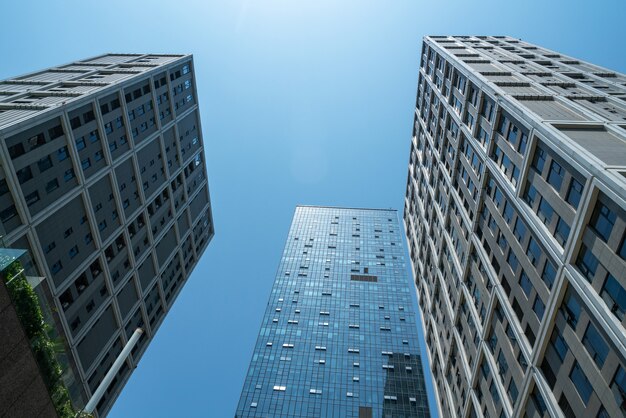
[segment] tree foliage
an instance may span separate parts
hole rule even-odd
[[[36,360],[45,384],[49,391],[54,406],[60,418],[74,418],[76,414],[73,408],[68,391],[61,378],[63,371],[56,357],[57,345],[50,336],[50,327],[44,320],[38,297],[24,275],[22,266],[19,261],[14,261],[4,272],[8,291],[31,347],[32,352]]]

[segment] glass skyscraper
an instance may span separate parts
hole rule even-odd
[[[236,417],[315,417],[324,416],[347,417],[429,417],[413,303],[414,291],[407,277],[401,228],[395,210],[358,209],[308,206],[298,206],[296,210],[261,327],[236,413]]]

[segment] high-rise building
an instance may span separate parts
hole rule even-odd
[[[98,406],[99,414],[107,412],[214,234],[205,165],[192,55],[105,54],[100,56],[6,80],[0,82],[0,228],[5,246],[29,250],[34,266],[48,286],[54,308],[58,313],[57,326],[66,338],[70,362],[77,380],[78,391],[71,395],[87,399],[96,388],[136,327],[140,326],[146,331]]]
[[[622,417],[626,412],[626,141],[626,75],[518,40],[503,36],[430,36],[423,43],[404,215],[404,221],[441,416],[478,417]]]
[[[413,289],[406,273],[404,246],[396,210],[357,209],[309,206],[297,206],[237,408],[236,417],[316,417],[325,416],[348,417],[429,417],[413,302]]]

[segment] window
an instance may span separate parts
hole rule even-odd
[[[482,127],[479,127],[478,134],[478,138],[481,143],[486,146],[488,145],[490,140],[489,135]]]
[[[557,223],[557,225],[554,236],[559,244],[563,247],[564,247],[570,232],[570,227],[563,219],[559,217],[559,219]]]
[[[22,143],[19,143],[9,147],[8,146],[8,150],[11,158],[16,158],[24,154],[26,152]]]
[[[513,216],[514,210],[512,206],[507,202],[505,202],[505,204],[503,212],[503,217],[507,224],[510,224],[511,221]]]
[[[65,171],[64,175],[64,179],[66,182],[74,178],[75,174],[73,169],[69,169]]]
[[[501,115],[498,125],[497,130],[500,134],[504,136],[505,134],[508,123],[508,119],[503,115]]]
[[[508,370],[508,364],[506,360],[502,351],[500,351],[497,358],[498,369],[499,373],[501,376],[505,374]]]
[[[500,208],[504,199],[504,195],[503,194],[499,189],[500,188],[496,188],[494,192],[494,198],[493,200],[496,206],[496,207]]]
[[[63,146],[57,150],[57,158],[59,162],[64,160],[68,158],[68,150],[66,146]]]
[[[470,111],[467,111],[465,117],[465,121],[466,125],[471,129],[469,130],[473,130],[474,124],[474,119],[473,115],[468,112]]]
[[[520,286],[524,292],[528,299],[533,288],[533,286],[527,274],[523,271],[522,272],[519,281]]]
[[[575,208],[577,208],[581,198],[583,187],[583,185],[579,182],[576,179],[572,178],[567,192],[566,201]]]
[[[59,260],[52,265],[51,269],[51,273],[54,274],[58,273],[63,267],[61,261]]]
[[[546,199],[542,197],[540,201],[537,213],[539,218],[545,224],[543,225],[549,226],[552,220],[552,217],[554,213],[552,206],[548,203]]]
[[[32,172],[30,168],[30,166],[28,166],[21,169],[16,172],[18,179],[20,183],[24,183],[27,181],[31,180],[33,177]]]
[[[580,367],[579,363],[575,361],[569,376],[581,399],[586,406],[593,391],[593,388],[589,381]]]
[[[462,111],[462,102],[457,98],[453,96],[454,98],[453,103],[454,101],[453,106],[457,113],[460,114]]]
[[[537,316],[537,318],[541,321],[542,318],[545,310],[545,305],[538,295],[537,294],[533,305],[533,310]]]
[[[477,106],[478,98],[478,92],[475,87],[471,84],[469,84],[468,93],[468,99],[471,104],[475,107]]]
[[[29,206],[39,201],[39,192],[35,191],[23,197],[26,199],[26,204]]]
[[[494,403],[496,405],[500,403],[500,397],[495,384],[494,381],[492,381],[489,388],[489,391],[493,399]]]
[[[84,170],[88,169],[91,165],[91,163],[90,158],[85,158],[85,159],[81,161],[82,169]]]
[[[512,165],[512,172],[511,179],[510,179],[513,186],[516,186],[519,178],[520,172],[520,171],[514,164],[510,164]]]
[[[507,258],[507,262],[511,268],[511,269],[514,273],[517,269],[518,265],[518,260],[514,253],[512,249],[509,249],[509,253]]]
[[[50,193],[55,190],[59,187],[59,183],[57,179],[55,178],[47,183],[46,188],[46,192],[49,193]]]
[[[463,94],[465,89],[466,81],[465,77],[457,73],[456,75],[456,79],[454,85],[461,93],[462,94]]]
[[[75,141],[78,152],[86,147],[86,143],[85,142],[84,137],[81,137],[75,140]]]
[[[556,271],[554,265],[548,260],[546,260],[543,271],[541,275],[541,277],[544,282],[548,288],[550,290],[555,280],[556,275]]]
[[[513,405],[514,405],[517,399],[518,395],[518,390],[516,385],[514,381],[512,379],[511,381],[508,388],[508,392],[510,395],[511,400]]]
[[[520,218],[517,218],[515,224],[514,230],[514,234],[519,243],[521,244],[524,239],[526,232],[526,228],[523,222]]]
[[[540,174],[542,173],[545,163],[546,159],[546,155],[544,150],[542,148],[538,147],[537,147],[532,163],[532,167]]]
[[[563,308],[567,323],[574,329],[576,328],[580,315],[581,309],[580,303],[577,298],[570,290],[566,296],[565,304]]]
[[[549,171],[547,180],[549,184],[553,186],[555,190],[559,191],[561,187],[564,177],[565,171],[560,164],[553,160],[551,163]]]
[[[448,128],[454,139],[456,139],[457,138],[459,129],[457,123],[450,119],[450,123],[449,128]]]
[[[536,267],[538,263],[542,253],[542,251],[535,239],[532,236],[529,241],[529,242],[526,253],[530,262]]]
[[[561,334],[556,330],[552,333],[551,340],[552,346],[562,362],[564,361],[566,356],[569,349],[567,344]]]
[[[626,312],[626,291],[616,279],[613,275],[607,273],[607,277],[602,288],[600,295],[611,311],[620,321],[624,319],[624,315]]]
[[[71,322],[70,327],[71,325],[71,330],[73,331],[77,329],[81,322],[80,317],[76,317],[76,319]]]
[[[63,129],[60,124],[48,130],[48,133],[51,140],[55,139],[63,135]]]
[[[7,185],[6,180],[2,179],[1,181],[0,179],[0,196],[1,196],[9,192],[8,183]]]
[[[88,123],[94,120],[95,118],[94,112],[91,110],[89,111],[84,113],[83,116],[84,123]]]
[[[76,129],[80,127],[82,124],[80,118],[81,117],[76,116],[70,120],[70,125],[72,129]]]
[[[576,265],[585,278],[591,283],[596,272],[599,263],[597,259],[586,245],[582,244],[576,263]]]
[[[517,137],[519,132],[519,128],[516,126],[512,124],[511,123],[510,129],[507,136],[507,139],[509,143],[514,144],[516,143]]]
[[[614,224],[616,219],[616,214],[612,211],[605,205],[601,202],[598,202],[595,208],[590,221],[590,226],[598,235],[603,241],[607,242],[612,230]]]
[[[524,195],[524,199],[528,204],[531,208],[533,207],[537,197],[537,191],[535,187],[531,184],[528,184],[528,186]]]
[[[54,241],[51,242],[51,243],[47,245],[44,249],[44,252],[47,254],[55,248],[56,248],[56,245]]]
[[[97,130],[94,130],[89,133],[89,139],[91,143],[95,143],[95,142],[99,141],[99,135]]]
[[[626,414],[626,372],[622,366],[620,365],[616,373],[610,386],[614,396],[617,403],[620,407],[622,413]]]
[[[75,244],[69,251],[69,256],[70,258],[74,258],[79,252],[78,248]]]
[[[38,167],[40,172],[42,173],[44,172],[53,166],[52,159],[48,156],[43,158],[38,161]]]
[[[30,150],[36,149],[37,148],[45,144],[46,142],[43,133],[40,133],[28,139],[28,142],[30,146]],[[52,130],[48,131],[51,132]]]
[[[601,370],[608,354],[609,349],[603,338],[592,323],[590,323],[583,337],[582,342],[588,352],[600,370]]]
[[[524,155],[527,147],[528,140],[528,136],[523,132],[521,132],[519,143],[517,149],[520,154]]]
[[[622,239],[622,242],[618,252],[618,254],[622,259],[626,260],[626,233]]]
[[[538,412],[540,416],[544,416],[547,411],[547,407],[543,398],[539,392],[537,387],[536,385],[530,397],[531,400],[535,408]]]
[[[543,362],[541,364],[541,370],[548,383],[548,385],[553,386],[556,384],[556,376],[552,367],[552,365],[547,361],[549,360],[544,358]],[[528,330],[528,326],[526,326],[527,331]]]
[[[577,415],[576,414],[572,408],[565,394],[563,392],[560,397],[558,403],[565,417],[574,417]]]

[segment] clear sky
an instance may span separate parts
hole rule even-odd
[[[296,203],[402,209],[422,36],[429,34],[496,34],[513,36],[626,73],[626,1],[541,0],[495,1],[312,0],[132,1],[4,1],[1,7],[0,48],[2,55],[0,79],[108,52],[194,53],[195,65],[216,234],[113,409],[110,417],[233,417],[235,408]]]

